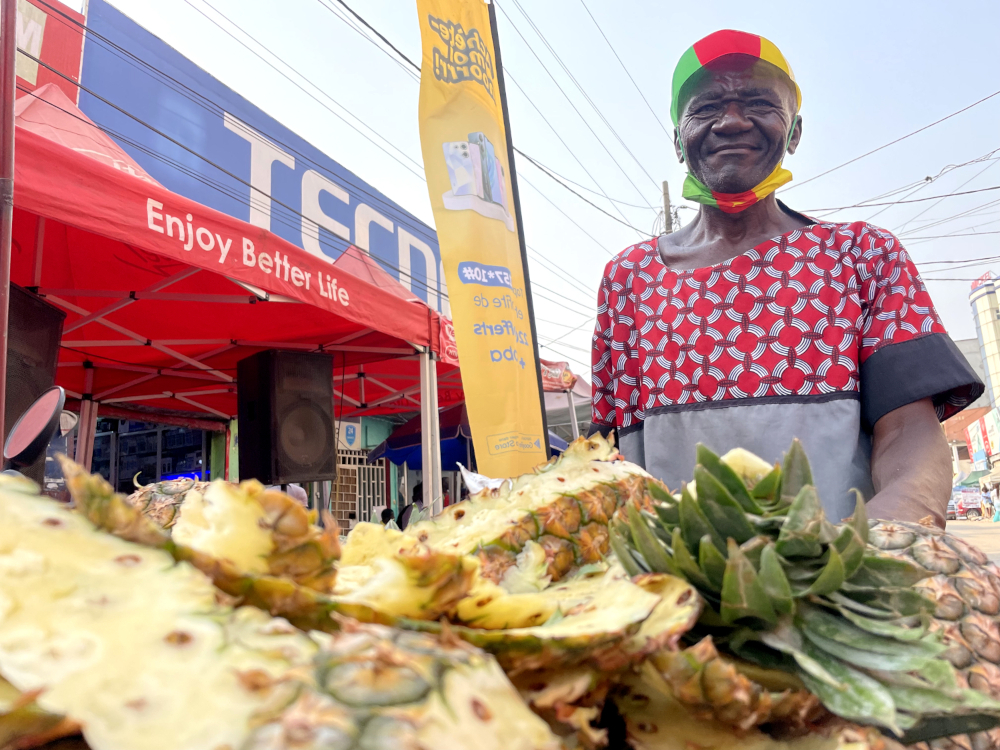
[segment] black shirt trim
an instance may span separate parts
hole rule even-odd
[[[985,386],[949,336],[942,333],[932,333],[910,340],[886,345],[869,356],[860,369],[863,426],[870,431],[878,420],[893,410],[925,398],[931,397],[942,421],[959,412],[977,399],[985,391]]]

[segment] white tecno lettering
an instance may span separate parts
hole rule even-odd
[[[323,253],[319,239],[319,226],[324,228],[346,241],[350,242],[350,231],[348,227],[325,214],[320,205],[320,193],[325,192],[344,203],[349,205],[350,196],[345,190],[314,170],[309,170],[303,176],[301,188],[301,209],[303,217],[301,223],[303,248],[318,258],[332,263],[334,259]]]
[[[392,234],[394,230],[393,222],[367,205],[362,203],[355,208],[355,236],[354,245],[364,251],[370,253],[370,228],[372,224],[376,224]]]
[[[224,113],[224,126],[229,130],[248,142],[251,150],[250,167],[250,201],[249,224],[270,230],[272,167],[276,161],[294,170],[295,162],[294,158],[262,135],[228,113]]]

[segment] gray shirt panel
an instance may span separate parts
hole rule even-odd
[[[771,463],[781,461],[794,438],[799,438],[809,458],[815,484],[828,517],[835,523],[853,513],[855,503],[852,488],[859,489],[867,501],[874,495],[870,466],[871,437],[861,429],[861,404],[857,398],[847,397],[815,402],[778,401],[766,403],[748,403],[744,400],[731,401],[731,405],[648,414],[641,428],[627,431],[621,438],[621,451],[626,459],[643,466],[649,473],[665,482],[673,492],[693,478],[696,443],[702,443],[720,455],[740,446]]]

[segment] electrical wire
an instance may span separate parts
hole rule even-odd
[[[562,182],[555,174],[550,172],[529,156],[525,154],[521,153],[529,162],[553,180],[558,183],[595,209],[613,220],[630,228],[641,234],[642,231],[633,225],[614,216],[595,204],[572,188]]]
[[[969,110],[990,99],[1000,94],[1000,89],[967,106],[916,130],[892,141],[869,151],[821,173],[787,188],[783,192],[787,192],[796,188],[825,176],[902,141]]]
[[[598,136],[568,95],[552,74],[510,17],[503,8],[494,2],[495,6],[503,13],[512,27],[528,48],[539,64],[556,86],[584,124],[628,181],[644,201],[646,200],[644,194],[635,184],[619,162],[611,153],[602,139]],[[650,210],[654,210],[651,204],[646,201]],[[505,67],[504,72],[510,77],[509,73]]]
[[[82,36],[85,33],[91,42],[97,42],[108,51],[139,70],[159,80],[177,93],[187,98],[207,111],[220,116],[224,112],[217,104],[193,89],[108,39],[84,24],[69,16],[59,9],[43,0],[37,0],[49,9],[68,25],[76,26]],[[270,140],[306,163],[323,172],[339,183],[344,183],[360,196],[370,203],[388,208],[393,211],[399,210],[396,206],[390,203],[384,198],[370,191],[364,183],[356,183],[342,175],[332,173],[328,167],[315,161],[307,155],[269,133],[262,133]],[[422,224],[410,227],[423,238],[431,242],[436,242],[436,237],[431,230],[426,232]],[[289,67],[301,78],[312,86],[326,95],[319,87],[300,72]],[[403,54],[402,56],[418,73],[421,68]],[[374,33],[378,33],[372,26],[359,17],[362,23]],[[207,19],[221,28],[217,21],[206,15]],[[527,158],[531,158],[519,149],[515,148],[518,153]],[[376,45],[376,47],[392,57],[389,52]],[[263,48],[268,48],[255,39],[253,40]],[[78,81],[68,78],[76,86]],[[421,180],[425,180],[424,175],[417,175]],[[231,36],[233,35],[223,28],[222,30]],[[419,163],[411,159],[413,163],[422,167]]]
[[[894,201],[889,203],[880,203],[858,204],[833,208],[811,209],[804,210],[804,213],[830,212],[844,210],[854,208],[861,208],[874,207],[884,205],[892,205],[914,203],[965,195],[995,190],[1000,189],[1000,185],[968,191],[956,192],[940,195],[914,199]]]
[[[622,147],[629,155],[651,182],[656,190],[660,190],[660,184],[652,177],[615,129],[601,110],[582,86],[550,43],[522,6],[519,0],[511,0],[571,81]],[[499,4],[495,3],[499,9]]]
[[[900,225],[899,229],[902,230],[909,224],[915,221],[920,217],[924,215],[940,204],[940,200],[922,210],[910,219]],[[983,174],[988,170],[994,166],[998,162],[994,161],[978,172],[972,177],[967,180],[957,187],[956,190],[960,190]]]
[[[46,104],[89,125],[91,124],[103,132],[120,140],[163,162],[175,167],[180,171],[227,196],[251,206],[264,207],[268,205],[264,200],[238,194],[226,187],[150,148],[138,143],[119,133],[80,117],[74,113],[42,99],[32,92],[18,85],[20,90]],[[268,194],[255,189],[264,198],[287,210],[288,215],[284,215],[279,211],[272,211],[271,218],[292,229],[301,230],[301,220],[313,221],[299,212],[278,201]],[[447,291],[441,291],[428,285],[424,280],[412,276],[384,260],[376,258],[377,262],[384,267],[397,272],[401,278],[408,278],[412,289],[414,283],[428,294],[434,293],[447,301]],[[192,151],[210,165],[231,176],[226,170],[210,160]],[[349,240],[330,232],[332,236],[344,243],[345,247],[351,245]],[[292,215],[300,218],[293,223],[288,218]],[[245,181],[237,179],[245,185],[250,184]]]
[[[581,4],[584,8],[602,37],[617,60],[622,69],[630,80],[649,110],[668,138],[672,140],[672,136],[664,124],[656,113],[631,74],[618,54],[615,48],[608,39],[601,26],[596,20],[584,1],[580,0]]]
[[[539,195],[553,206],[560,213],[591,239],[595,243],[611,256],[616,254],[606,247],[556,204],[530,181],[521,174],[519,181],[523,182],[534,189]]]
[[[63,16],[71,23],[78,27],[81,35],[86,34],[88,43],[98,43],[109,52],[139,71],[143,72],[213,115],[222,116],[225,112],[219,105],[175,78],[153,66],[82,23],[65,15],[62,11],[43,0],[37,1],[54,12]],[[353,181],[350,177],[334,173],[327,167],[269,133],[261,133],[271,141],[304,162],[327,175],[340,184],[344,184],[369,203],[383,207],[391,211],[399,211],[398,207],[388,201],[383,197],[373,192],[367,184]],[[431,242],[436,242],[436,238],[432,231],[426,231],[422,225],[412,225],[410,229]],[[76,80],[61,73],[57,73],[76,86],[80,86]]]
[[[916,237],[910,237],[909,240],[924,240],[948,238],[998,234],[1000,234],[1000,231],[988,231],[984,232],[979,232],[957,233],[944,235]]]
[[[406,164],[359,130],[342,116],[320,100],[317,96],[309,91],[262,55],[240,39],[201,9],[190,0],[184,0],[188,5],[271,68],[336,117],[349,126],[378,148],[420,179],[425,181],[423,170],[423,164],[417,161],[395,146],[387,139],[369,127],[382,140],[416,167],[416,169]],[[216,8],[207,0],[200,1],[224,19],[248,38],[261,47],[268,49],[254,37]],[[346,111],[351,112],[334,99],[320,89],[291,66],[285,63],[287,67],[322,92],[324,96]]]
[[[415,62],[401,51],[367,21],[352,9],[342,0],[335,0],[351,13],[354,17],[368,29],[374,33],[401,58],[413,68],[417,73],[421,72],[421,66]],[[538,108],[516,81],[515,82],[509,72],[505,67],[504,72],[512,81],[542,118],[564,146],[592,180],[600,188],[599,184],[582,163],[562,138],[558,131],[551,125]],[[576,185],[582,187],[568,179],[556,174],[553,170],[542,165],[535,159],[527,154],[514,145],[513,149],[516,153],[526,158],[536,166],[551,173],[550,176],[554,175],[565,181]],[[601,195],[613,204],[619,204],[639,208],[645,208],[650,207],[648,203],[645,207],[627,203],[610,198],[601,187]],[[331,10],[326,4],[325,0],[317,0],[324,7]],[[387,50],[380,48],[386,54],[390,56]],[[596,208],[596,206],[588,201],[590,205]],[[594,192],[587,188],[583,188],[590,192]],[[624,213],[621,218],[625,218]],[[626,223],[626,225],[631,227],[631,225]],[[561,185],[565,188],[567,185]]]

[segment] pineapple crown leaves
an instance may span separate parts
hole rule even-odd
[[[694,481],[675,496],[652,488],[642,504],[634,503],[618,512],[610,527],[611,547],[629,573],[664,572],[684,578],[700,590],[706,606],[689,639],[712,635],[725,650],[757,666],[795,673],[830,711],[850,720],[882,726],[913,742],[1000,724],[1000,703],[959,685],[954,669],[942,657],[941,637],[928,631],[933,604],[912,587],[932,573],[912,561],[886,555],[868,543],[869,525],[863,497],[857,492],[854,516],[840,524],[831,523],[824,513],[803,447],[796,439],[782,460],[769,473],[754,456],[755,483],[701,444],[697,448]]]

